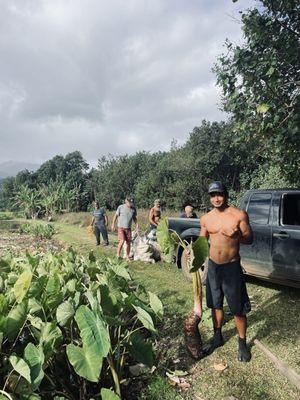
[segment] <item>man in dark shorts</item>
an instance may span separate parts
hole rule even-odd
[[[244,211],[232,206],[228,205],[228,193],[226,187],[220,182],[213,182],[208,189],[213,210],[202,216],[200,220],[201,230],[200,235],[209,238],[210,245],[207,280],[206,287],[206,296],[207,306],[212,309],[212,313],[214,329],[214,336],[212,342],[206,349],[207,353],[211,353],[216,348],[223,345],[223,339],[221,331],[224,316],[223,307],[224,296],[233,315],[238,333],[238,360],[246,362],[251,360],[251,354],[246,344],[246,334],[247,322],[246,315],[251,309],[250,303],[240,262],[239,248],[241,243],[246,244],[252,244],[252,231],[249,222],[248,214]],[[196,313],[200,314],[201,310],[195,310]]]
[[[99,246],[100,244],[100,232],[102,236],[104,241],[104,246],[109,246],[107,229],[108,219],[105,211],[104,208],[100,208],[100,205],[98,201],[95,201],[94,206],[94,210],[92,214],[93,215],[91,225],[93,228],[96,239],[96,245]]]
[[[123,246],[126,241],[126,260],[130,262],[130,254],[132,234],[131,232],[132,220],[135,224],[138,230],[137,218],[137,214],[136,209],[133,204],[133,200],[131,197],[127,196],[125,200],[125,204],[120,205],[117,209],[116,213],[113,219],[111,228],[113,232],[115,229],[115,224],[118,220],[118,242],[119,240],[117,251],[117,257],[120,257]]]

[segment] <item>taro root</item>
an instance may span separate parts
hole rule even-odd
[[[188,350],[193,358],[197,360],[201,359],[204,355],[202,347],[202,341],[201,336],[199,330],[199,323],[201,322],[201,318],[193,311],[187,318],[184,324],[185,342]],[[200,274],[198,269],[196,272],[192,272],[193,283],[194,297],[194,309],[202,309],[202,287]]]
[[[201,337],[198,326],[201,320],[202,319],[198,316],[193,312],[186,318],[184,325],[185,340],[186,346],[192,357],[197,360],[201,359],[203,357],[202,342]]]

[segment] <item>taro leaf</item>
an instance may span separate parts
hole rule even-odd
[[[6,333],[9,340],[12,341],[16,338],[19,333],[19,332],[26,320],[27,319],[28,305],[27,301],[23,301],[23,302],[19,304],[15,307],[11,309],[9,313],[7,318],[6,329]]]
[[[108,331],[100,318],[86,306],[83,305],[78,308],[75,315],[75,319],[79,328],[83,346],[81,347],[70,344],[67,347],[67,354],[70,362],[79,376],[83,377],[92,382],[97,382],[99,378],[102,366],[102,359],[108,354],[110,347],[110,340]]]
[[[41,259],[40,255],[37,255],[35,256],[27,252],[26,251],[26,256],[27,260],[34,270],[39,264],[40,260],[40,257]]]
[[[138,332],[134,332],[130,337],[130,342],[127,346],[131,355],[136,361],[144,364],[150,367],[152,367],[154,362],[154,357],[152,345],[150,342],[144,340],[140,333]]]
[[[54,273],[56,274],[50,276],[47,283],[45,290],[44,304],[46,308],[47,308],[51,311],[55,308],[61,303],[63,299],[63,295],[60,283],[59,277],[57,273]]]
[[[30,384],[31,382],[30,369],[28,365],[23,359],[18,357],[14,355],[11,355],[9,358],[10,363],[15,371],[20,375],[26,379]]]
[[[42,400],[42,398],[37,394],[34,393],[30,394],[21,394],[20,400]],[[65,399],[64,397],[63,399]]]
[[[30,314],[32,314],[39,313],[42,309],[42,305],[34,298],[30,298],[28,302],[28,309]]]
[[[40,297],[42,293],[45,289],[45,287],[47,280],[48,279],[46,275],[42,275],[44,276],[40,276],[39,278],[32,282],[30,286],[28,291],[28,295],[30,298],[33,297],[40,298]]]
[[[98,307],[98,303],[96,298],[94,296],[92,291],[90,290],[86,290],[86,292],[84,294],[86,297],[89,303],[92,310],[95,311],[96,311]]]
[[[100,288],[101,299],[100,303],[103,310],[105,314],[108,314],[114,317],[119,314],[119,307],[118,302],[116,296],[112,293],[107,285],[101,285]]]
[[[126,264],[124,263],[120,264],[111,264],[110,266],[110,270],[112,270],[116,275],[121,277],[127,280],[131,280],[131,276],[130,275],[125,267]]]
[[[32,385],[32,389],[35,390],[38,388],[44,376],[43,367],[44,359],[44,355],[41,349],[38,349],[34,344],[30,343],[29,342],[24,351],[24,359],[29,366],[30,368],[30,373]]]
[[[199,236],[197,240],[196,241],[192,243],[192,255],[190,267],[190,272],[195,272],[202,266],[206,259],[208,255],[208,245],[207,238],[203,236]]]
[[[104,357],[108,354],[110,347],[110,339],[108,331],[105,326],[102,320],[86,306],[82,304],[76,312],[75,319],[80,330],[80,335],[82,339],[83,345],[91,348],[93,347],[95,352],[100,356]]]
[[[165,218],[159,222],[156,235],[157,237],[157,241],[165,255],[168,262],[172,262],[173,257],[175,250],[175,249],[179,242],[179,238],[177,237],[176,233],[172,232],[172,234],[169,230],[168,224],[168,220]]]
[[[67,289],[70,293],[74,293],[76,290],[76,284],[77,280],[75,279],[71,279],[66,283],[66,287]]]
[[[149,296],[150,304],[150,306],[155,313],[159,318],[162,318],[163,316],[163,306],[161,301],[156,294],[152,293],[153,292],[148,292]]]
[[[17,303],[21,303],[25,296],[30,286],[30,285],[32,278],[32,274],[29,270],[22,273],[21,273],[14,285],[13,291],[16,299]]]
[[[137,312],[137,317],[146,329],[147,329],[155,333],[157,333],[156,332],[152,318],[149,313],[140,307],[133,305],[133,306]]]
[[[42,348],[45,356],[45,361],[49,361],[48,360],[57,350],[62,340],[62,334],[61,330],[57,327],[55,322],[46,322],[42,327],[40,335],[39,344]]]
[[[72,318],[74,316],[75,312],[73,305],[68,301],[66,301],[61,304],[58,307],[56,311],[56,316],[57,322],[60,326],[64,326],[68,324]]]
[[[116,393],[109,389],[103,388],[101,390],[101,399],[104,400],[120,400],[120,398]]]
[[[68,358],[76,373],[80,376],[92,382],[98,382],[102,366],[102,362],[103,358],[99,356],[100,355],[93,351],[93,348],[75,346],[74,344],[69,344],[66,349]]]

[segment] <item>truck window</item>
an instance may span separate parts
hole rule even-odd
[[[282,217],[282,224],[285,225],[295,225],[300,226],[300,194],[287,194],[283,196]]]
[[[251,196],[247,211],[249,215],[250,223],[263,224],[265,225],[269,223],[269,219],[271,202],[271,194],[263,193],[256,193]]]

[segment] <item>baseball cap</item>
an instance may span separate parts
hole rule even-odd
[[[208,188],[208,192],[209,194],[219,192],[217,193],[222,193],[227,194],[227,188],[219,181],[215,181],[211,183]]]

